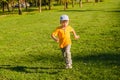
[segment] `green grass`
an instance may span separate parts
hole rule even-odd
[[[26,13],[20,16],[18,15],[1,15],[0,18],[0,80],[120,80],[120,76],[119,78],[120,72],[120,5],[119,7],[120,2],[119,0],[113,1],[115,0],[111,0],[104,2],[93,5],[92,3],[84,4],[83,8],[81,9],[77,6],[74,8],[69,7],[69,9],[65,11],[59,9],[50,11],[44,11],[41,13],[32,12],[27,14]],[[70,25],[76,30],[77,34],[79,34],[81,38],[76,41],[72,36],[72,42],[73,42],[71,50],[72,54],[73,64],[73,69],[64,69],[64,63],[58,44],[53,41],[50,36],[52,32],[59,24],[59,16],[63,14],[68,14],[70,18]]]

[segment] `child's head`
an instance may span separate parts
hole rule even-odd
[[[69,22],[69,17],[67,15],[64,15],[60,16],[60,24],[65,27],[68,26]]]

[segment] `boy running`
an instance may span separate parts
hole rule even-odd
[[[66,65],[66,69],[71,68],[72,68],[72,62],[70,49],[71,47],[71,43],[70,32],[72,32],[74,36],[75,39],[78,39],[79,37],[76,33],[74,29],[70,26],[68,25],[69,23],[69,17],[67,15],[64,15],[60,16],[60,24],[62,24],[58,27],[56,29],[52,34],[53,35],[51,35],[53,39],[57,42],[58,42],[62,52],[63,56],[65,59]]]

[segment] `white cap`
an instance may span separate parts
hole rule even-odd
[[[60,21],[67,20],[69,20],[69,17],[66,15],[61,15],[60,17]]]

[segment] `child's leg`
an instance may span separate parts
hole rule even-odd
[[[62,54],[64,58],[66,57],[65,48],[61,48]]]
[[[66,67],[70,68],[68,67],[72,67],[72,62],[70,49],[71,47],[71,45],[69,45],[61,49],[63,56],[65,60],[66,66]]]
[[[71,66],[72,66],[72,62],[70,49],[71,47],[71,45],[69,45],[68,46],[67,45],[65,50],[66,56],[66,65]]]

